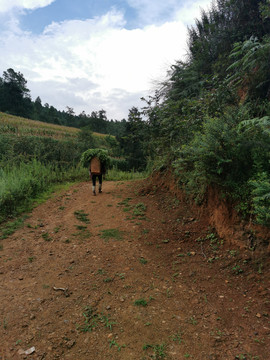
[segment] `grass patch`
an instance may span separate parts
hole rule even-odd
[[[77,167],[73,167],[66,171],[62,171],[56,170],[55,165],[51,164],[45,165],[34,159],[32,162],[24,163],[22,162],[17,165],[7,165],[0,170],[0,223],[12,216],[17,216],[22,213],[31,211],[34,206],[36,206],[45,201],[50,197],[52,193],[64,187],[70,187],[71,183],[73,183],[84,178],[84,172]],[[59,183],[65,184],[59,187]]]
[[[133,199],[129,197],[127,198],[126,198],[117,204],[120,205],[129,206],[129,201]]]
[[[179,345],[183,343],[183,339],[182,337],[183,333],[180,328],[179,331],[171,336],[170,337],[173,341],[178,343]]]
[[[140,261],[141,264],[147,264],[148,261],[144,258],[142,256],[139,261]]]
[[[145,214],[147,209],[147,206],[143,203],[142,202],[134,205],[132,205],[129,203],[131,199],[132,198],[127,198],[122,201],[118,203],[118,206],[124,206],[123,209],[124,212],[132,212],[132,216],[134,217],[130,218],[129,217],[126,219],[131,220],[137,218],[140,220],[146,220]]]
[[[234,275],[238,275],[242,273],[243,273],[243,271],[241,267],[239,266],[241,265],[236,264],[232,269],[232,271]]]
[[[77,237],[82,241],[87,239],[91,237],[92,235],[90,231],[86,229],[88,228],[87,227],[82,225],[75,225],[76,227],[79,231],[75,233],[72,234],[72,236]]]
[[[78,325],[77,328],[80,332],[91,332],[101,324],[108,328],[112,331],[112,326],[117,323],[110,319],[110,315],[105,315],[102,313],[100,314],[94,309],[90,306],[86,306],[84,309],[83,315],[84,319],[84,323],[82,325]]]
[[[100,234],[101,238],[107,241],[111,239],[117,240],[119,241],[123,240],[123,238],[124,232],[116,228],[111,228],[113,229],[107,229],[101,230]]]
[[[87,226],[81,225],[75,225],[75,227],[79,230],[86,230],[87,228]]]
[[[50,233],[46,232],[42,234],[42,237],[45,241],[49,242],[53,240],[52,239],[49,234]]]
[[[20,228],[24,225],[24,221],[28,218],[28,215],[25,215],[15,220],[9,222],[1,226],[0,231],[0,239],[5,239],[9,236],[13,234],[16,230]]]
[[[133,215],[137,217],[144,217],[145,215],[146,210],[147,208],[145,204],[143,203],[139,203],[135,205],[134,206],[133,211]]]
[[[143,350],[148,351],[146,350],[152,349],[153,351],[153,355],[151,355],[151,358],[158,360],[166,359],[166,344],[164,343],[160,344],[153,345],[149,344],[145,344],[143,347]]]
[[[116,346],[118,351],[121,351],[121,349],[126,347],[126,346],[125,344],[121,345],[118,344],[114,338],[111,340],[109,340],[109,347],[111,348],[112,346]]]
[[[145,307],[148,305],[147,301],[143,298],[139,299],[138,299],[134,301],[134,305],[136,306],[140,306]]]
[[[194,316],[192,316],[188,319],[188,323],[192,324],[193,325],[197,325],[197,321]]]
[[[128,172],[121,171],[115,168],[109,170],[108,171],[105,177],[107,181],[117,181],[136,180],[145,179],[148,175],[148,173],[146,172],[136,172],[132,171]]]
[[[75,217],[80,221],[88,224],[90,223],[90,221],[88,217],[89,214],[86,213],[82,210],[78,210],[74,212]]]

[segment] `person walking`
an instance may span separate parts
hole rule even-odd
[[[96,180],[98,177],[99,185],[99,193],[102,193],[102,176],[105,174],[106,170],[104,165],[100,160],[98,157],[93,157],[90,162],[89,173],[90,176],[92,180],[92,190],[94,197],[96,194]]]

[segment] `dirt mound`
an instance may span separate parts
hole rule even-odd
[[[210,225],[208,212],[196,209],[174,193],[165,188],[143,187],[141,182],[104,182],[104,193],[92,197],[89,183],[82,183],[61,194],[57,194],[51,199],[34,210],[22,229],[1,242],[0,261],[0,359],[50,359],[94,360],[191,359],[202,360],[267,359],[269,355],[267,346],[270,334],[269,319],[269,273],[265,263],[252,261],[252,252],[244,252],[219,238]]]
[[[239,247],[243,250],[251,250],[253,258],[261,259],[263,256],[266,260],[270,255],[270,235],[269,228],[264,227],[254,223],[254,222],[241,219],[239,215],[235,209],[235,205],[229,200],[222,197],[219,189],[213,187],[209,188],[204,200],[204,202],[201,206],[197,206],[193,201],[188,199],[182,190],[177,186],[177,182],[173,174],[168,170],[165,175],[162,176],[158,173],[154,173],[150,179],[149,184],[142,189],[141,192],[152,192],[158,189],[168,191],[181,201],[188,201],[191,208],[194,213],[200,214],[203,212],[208,214],[210,224],[216,231],[218,235],[226,241],[230,245]]]

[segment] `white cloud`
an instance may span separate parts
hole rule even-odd
[[[52,24],[44,30],[44,33],[38,36],[23,33],[19,35],[12,33],[0,40],[0,45],[7,56],[0,58],[0,67],[4,70],[10,67],[22,72],[26,78],[33,97],[40,96],[43,102],[48,102],[53,106],[65,108],[66,105],[72,106],[76,110],[89,112],[102,106],[112,118],[127,116],[128,107],[140,104],[139,98],[146,95],[148,90],[151,86],[151,81],[159,77],[161,73],[165,73],[167,66],[181,56],[181,49],[185,41],[185,28],[181,23],[173,22],[164,24],[160,26],[149,26],[143,29],[127,30],[123,27],[124,23],[123,14],[113,11],[102,17],[84,21],[75,20]],[[175,34],[182,34],[181,38]],[[74,97],[72,102],[72,93]]]
[[[1,13],[7,12],[14,9],[36,9],[42,7],[44,7],[50,4],[56,0],[0,0],[0,13],[3,12]]]
[[[202,9],[206,11],[208,10],[212,2],[211,0],[190,0],[184,2],[182,7],[175,12],[175,14],[174,19],[182,22],[187,25],[191,25],[194,24],[194,20],[197,18],[200,19],[200,17]]]
[[[200,16],[200,8],[206,9],[211,2],[211,0],[165,0],[167,1],[161,0],[150,1],[148,0],[127,0],[128,4],[132,7],[137,10],[139,17],[143,23],[150,23],[153,21],[157,21],[161,22],[165,18],[168,20],[172,21],[175,19],[179,19],[186,24],[193,22],[196,17]]]
[[[165,0],[167,1],[161,0],[150,1],[148,0],[127,0],[128,4],[133,8],[136,9],[139,14],[139,16],[143,22],[148,23],[159,18],[163,15],[167,16],[169,11],[173,15],[173,11],[177,8],[179,8],[179,0]]]
[[[27,80],[33,99],[40,95],[43,103],[47,103],[63,110],[67,105],[73,107],[77,113],[85,110],[87,114],[94,110],[105,109],[109,118],[121,119],[128,116],[128,110],[133,106],[141,106],[140,97],[148,95],[154,80],[160,80],[164,77],[170,65],[185,55],[187,30],[183,20],[183,13],[174,12],[175,20],[161,24],[146,26],[140,29],[127,30],[123,13],[112,10],[103,16],[83,21],[79,20],[71,20],[52,24],[45,28],[43,33],[39,35],[17,31],[6,30],[0,37],[0,47],[4,56],[0,57],[0,70],[3,71],[11,67],[16,71],[22,72]],[[138,3],[144,0],[131,0]],[[29,1],[29,5],[35,1]],[[188,8],[194,12],[194,8]],[[171,4],[176,2],[170,0]]]

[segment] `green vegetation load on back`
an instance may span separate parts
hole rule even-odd
[[[110,162],[110,159],[108,155],[108,151],[103,149],[89,149],[83,153],[81,157],[81,165],[82,163],[83,167],[88,168],[91,160],[92,158],[97,157],[106,167],[109,166]]]

